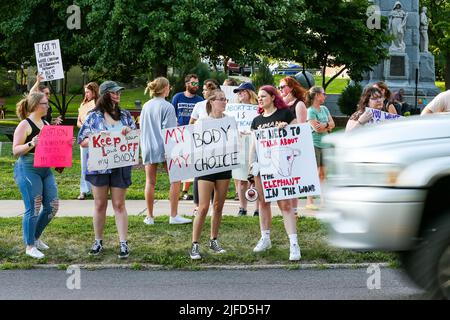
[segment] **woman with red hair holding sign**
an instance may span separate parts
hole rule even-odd
[[[289,109],[276,89],[272,86],[267,85],[260,88],[258,94],[259,115],[253,121],[251,127],[252,131],[270,128],[283,128],[290,124],[296,124],[295,117]],[[296,223],[296,219],[292,207],[292,200],[278,200],[277,203],[283,215],[284,225],[290,241],[290,251],[289,260],[294,261],[300,260],[301,256],[300,248],[298,244]],[[254,253],[262,252],[271,248],[270,232],[272,220],[272,216],[270,202],[266,202],[261,198],[260,209],[260,218],[261,238],[253,250]],[[250,170],[251,174],[254,178],[255,186],[259,196],[263,197],[264,191],[259,171],[259,167],[256,152],[255,139],[253,139],[250,155],[250,160],[251,166]]]

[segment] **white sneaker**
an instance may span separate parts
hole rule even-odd
[[[154,219],[152,217],[146,216],[144,220],[142,221],[146,224],[149,225],[153,225],[154,223]]]
[[[297,261],[301,259],[301,253],[300,248],[298,244],[295,244],[290,246],[290,253],[289,260],[292,261]]]
[[[271,248],[271,242],[270,238],[261,238],[258,242],[256,246],[254,247],[253,252],[262,252]]]
[[[191,223],[192,221],[191,219],[185,218],[179,215],[178,215],[174,217],[170,217],[169,222],[171,224],[184,224]]]
[[[35,247],[30,248],[32,249],[26,249],[26,255],[31,256],[31,257],[39,259],[44,258],[45,255],[41,252]]]
[[[36,240],[35,241],[35,247],[40,250],[48,250],[49,248],[49,246],[45,244],[42,240],[38,239]]]

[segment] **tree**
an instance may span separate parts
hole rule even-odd
[[[438,57],[442,59],[444,64],[443,71],[446,91],[450,89],[450,16],[450,4],[448,0],[423,0],[422,4],[428,8],[428,17],[430,21],[429,28],[430,51]]]

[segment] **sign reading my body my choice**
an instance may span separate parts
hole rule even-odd
[[[131,130],[127,135],[123,135],[120,131],[106,131],[93,134],[89,136],[88,165],[88,170],[93,171],[110,169],[135,165],[139,163],[139,144],[140,130]]]
[[[60,48],[59,39],[53,40],[37,43],[34,44],[35,48],[35,53],[38,71],[43,77],[43,81],[48,81],[60,79],[64,79],[64,74],[61,55]]]
[[[237,127],[235,119],[231,117],[226,117],[221,119],[202,120],[193,125],[182,126],[173,128],[163,129],[164,146],[165,150],[170,181],[173,182],[230,170],[237,168],[239,164],[239,155],[237,139],[238,135]]]
[[[299,124],[288,126],[282,129],[275,128],[271,128],[255,131],[256,147],[261,180],[263,185],[265,202],[270,202],[280,200],[296,198],[308,195],[320,195],[320,186],[310,124]]]
[[[64,126],[60,125],[56,126],[47,125],[42,128],[39,137],[39,141],[36,147],[34,161],[34,167],[72,167],[72,150],[73,128],[72,126]]]

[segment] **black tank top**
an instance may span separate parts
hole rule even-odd
[[[302,100],[299,99],[296,99],[293,104],[290,105],[289,108],[292,113],[294,117],[295,119],[296,117],[296,111],[295,109],[298,102]]]
[[[40,130],[33,121],[28,118],[26,118],[27,121],[30,125],[32,129],[32,130],[31,134],[26,137],[25,144],[32,141],[32,139],[40,133]],[[35,151],[35,147],[34,147],[27,153],[34,153]],[[44,121],[44,125],[46,125],[46,121]]]

